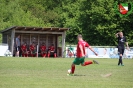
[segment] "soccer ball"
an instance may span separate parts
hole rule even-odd
[[[68,72],[69,75],[71,73],[71,69],[69,69]]]

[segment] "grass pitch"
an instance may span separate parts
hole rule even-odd
[[[0,88],[133,88],[133,59],[124,59],[123,61],[125,65],[126,66],[117,66],[118,59],[94,59],[98,61],[99,61],[100,64],[98,65],[91,65],[84,67],[80,66],[76,66],[75,76],[67,76],[67,70],[70,69],[70,66],[74,58],[27,58],[6,57],[5,57],[0,57]],[[93,60],[88,58],[85,60]],[[112,74],[110,75],[108,77],[108,74]],[[107,74],[107,78],[106,76]]]

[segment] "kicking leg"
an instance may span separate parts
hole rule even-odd
[[[50,56],[50,51],[48,51],[48,59]]]
[[[95,60],[91,61],[87,61],[80,65],[84,66],[92,64],[100,64]]]
[[[80,65],[84,66],[89,65],[94,63],[91,61],[87,61],[82,64]]]

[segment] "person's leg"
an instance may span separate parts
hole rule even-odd
[[[119,56],[118,65],[119,67],[121,60],[121,56]]]
[[[26,50],[25,57],[28,57],[28,52]]]
[[[23,52],[24,56],[25,57],[29,56],[28,55],[27,51],[26,50]]]
[[[46,53],[44,51],[43,57],[46,57]]]
[[[120,65],[122,61],[122,48],[119,46],[118,45],[119,57],[118,65]]]
[[[29,57],[29,53],[30,55],[29,51],[26,51],[26,57]]]
[[[91,61],[87,61],[82,64],[80,65],[84,66],[89,65],[94,63]]]
[[[19,47],[16,47],[16,57],[19,57]]]
[[[72,63],[71,68],[71,74],[74,74],[75,69],[75,65],[76,64]]]
[[[83,66],[89,65],[92,64],[100,64],[95,60],[91,61],[86,61],[80,64]]]
[[[34,56],[32,50],[30,54],[31,56],[32,58]]]
[[[50,49],[48,52],[48,57],[50,57]]]
[[[120,54],[119,59],[118,65],[122,64],[122,54]]]
[[[56,52],[54,52],[54,56],[56,59],[57,55]]]
[[[37,57],[37,53],[35,49],[33,52],[33,57]]]
[[[124,66],[122,59],[122,57],[121,58],[121,65]],[[124,53],[124,49],[122,49],[122,56],[123,56]]]
[[[41,55],[43,58],[43,54],[41,50]]]
[[[25,57],[25,55],[23,51],[22,53],[22,57]]]
[[[44,51],[41,52],[42,57],[46,57],[46,52]]]
[[[74,74],[75,70],[75,65],[79,65],[80,64],[80,60],[79,59],[81,58],[75,58],[71,66],[71,73],[69,74]]]

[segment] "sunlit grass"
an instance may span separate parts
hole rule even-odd
[[[67,76],[67,71],[70,67],[71,64],[74,59],[74,58],[28,58],[22,58],[0,57],[0,88],[133,88],[133,59],[124,59],[123,61],[125,65],[126,66],[117,66],[117,63],[118,59],[94,59],[98,61],[99,61],[100,64],[98,65],[91,65],[84,67],[80,66],[76,66],[75,76]],[[111,73],[112,75],[108,77],[104,77],[102,76],[108,74]],[[88,58],[85,60],[93,60]]]

